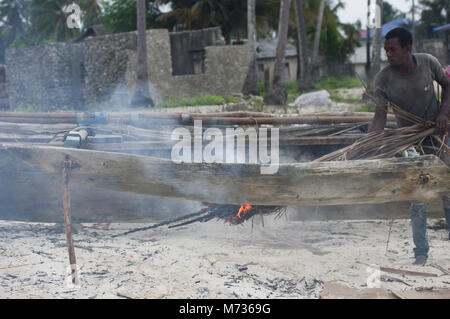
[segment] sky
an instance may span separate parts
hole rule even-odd
[[[355,23],[359,19],[364,27],[366,26],[367,18],[367,0],[344,0],[341,2],[345,3],[345,9],[338,9],[338,15],[340,22],[345,23]],[[406,13],[410,11],[412,4],[412,0],[386,0],[395,8],[402,12]],[[418,15],[416,12],[416,20],[418,19]],[[416,0],[415,2],[417,6],[418,1]],[[371,0],[371,2],[375,2],[375,0]]]

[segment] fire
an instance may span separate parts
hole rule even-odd
[[[247,204],[244,205],[241,205],[241,206],[236,216],[239,218],[241,218],[246,214],[254,208],[251,205]]]

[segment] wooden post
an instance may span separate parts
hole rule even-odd
[[[79,284],[77,271],[76,258],[75,253],[72,233],[71,226],[70,205],[69,182],[69,171],[72,166],[72,162],[67,155],[64,163],[62,175],[63,175],[63,202],[65,225],[66,237],[67,241],[69,256],[69,260],[71,269],[72,281],[73,284],[77,285]]]

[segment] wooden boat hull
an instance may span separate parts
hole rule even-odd
[[[62,178],[48,175],[26,164],[9,153],[5,150],[0,149],[0,220],[35,222],[64,223],[62,196]],[[72,211],[72,221],[80,223],[139,222],[157,222],[174,218],[198,211],[201,207],[200,203],[191,201],[157,197],[116,191],[77,183],[71,181],[69,185]]]
[[[65,160],[71,160],[74,166],[70,172],[70,180],[77,183],[118,191],[204,202],[238,204],[247,203],[257,205],[326,205],[369,204],[411,200],[429,200],[434,199],[450,191],[450,169],[435,156],[425,156],[414,158],[398,158],[378,160],[365,160],[336,162],[280,164],[278,172],[272,175],[261,175],[260,165],[252,164],[220,164],[188,163],[178,164],[169,160],[138,155],[42,146],[31,146],[12,144],[2,146],[10,153],[36,169],[52,176],[60,177]]]

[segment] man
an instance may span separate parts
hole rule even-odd
[[[424,119],[431,120],[436,123],[436,134],[442,136],[447,134],[450,109],[450,80],[436,58],[431,55],[422,53],[411,54],[412,34],[404,28],[396,28],[387,33],[385,37],[385,49],[389,64],[376,75],[374,85],[375,93],[378,103],[369,131],[383,130],[386,122],[387,100],[403,109]],[[428,257],[429,245],[426,237],[427,203],[420,201],[413,201],[411,205],[411,220],[414,244],[415,265],[424,265]],[[443,197],[444,212],[447,222],[450,228],[450,193]],[[434,91],[433,80],[438,82],[442,87],[442,102],[440,107]],[[423,143],[425,153],[434,154],[433,149],[425,147],[433,144],[430,136]],[[399,127],[409,126],[413,124],[404,119],[396,116]],[[449,138],[446,143],[449,145]]]

